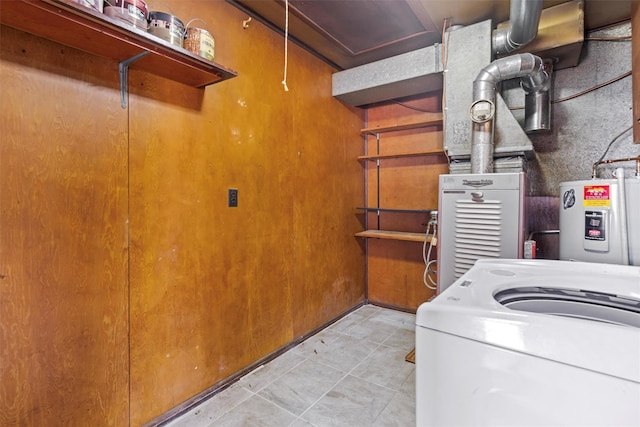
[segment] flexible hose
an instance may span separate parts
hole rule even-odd
[[[426,287],[432,290],[437,290],[437,282],[431,277],[437,273],[432,267],[432,266],[437,263],[437,260],[430,260],[432,248],[435,245],[434,242],[437,242],[437,225],[434,221],[429,221],[426,232],[425,239],[423,246],[423,260],[425,264],[425,268],[423,276],[423,281]],[[433,232],[431,240],[429,242],[429,233],[433,225]],[[429,246],[427,251],[427,241]]]

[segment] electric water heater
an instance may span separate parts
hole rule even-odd
[[[560,215],[559,219],[560,239],[560,259],[615,264],[628,264],[640,266],[640,178],[627,178],[625,179],[595,179],[560,183]]]

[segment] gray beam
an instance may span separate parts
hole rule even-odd
[[[442,64],[440,58],[441,45],[438,44],[332,74],[332,92],[333,96],[348,104],[355,106],[361,106],[417,94],[440,90],[442,86]]]

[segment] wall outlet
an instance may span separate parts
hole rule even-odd
[[[232,189],[228,189],[228,206],[231,207],[238,207],[238,189],[234,189],[230,188]]]

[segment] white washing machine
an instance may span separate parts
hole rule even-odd
[[[420,305],[416,318],[416,413],[419,426],[640,426],[640,267],[564,261],[483,259],[432,301]]]

